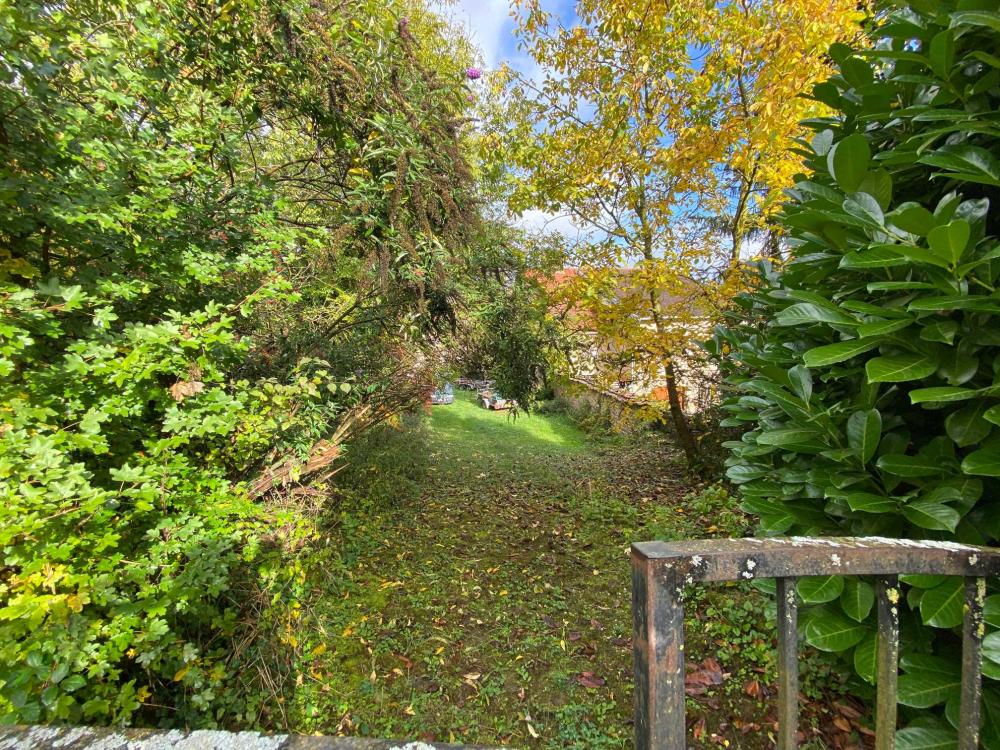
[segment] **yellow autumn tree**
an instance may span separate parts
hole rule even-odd
[[[663,383],[669,397],[665,404],[691,467],[699,465],[697,443],[686,424],[676,365],[685,350],[689,352],[723,304],[742,285],[739,263],[751,236],[762,232],[801,163],[793,148],[804,118],[823,113],[823,105],[802,96],[831,72],[826,53],[830,43],[856,37],[863,14],[852,0],[739,0],[724,3],[701,0],[577,0],[575,24],[567,26],[543,9],[541,0],[514,0],[521,43],[541,70],[532,78],[503,68],[493,80],[498,102],[487,122],[484,151],[510,174],[509,205],[515,213],[532,208],[567,214],[589,234],[574,250],[572,261],[580,270],[557,289],[561,310],[576,309],[576,323],[589,326],[600,342],[595,348],[642,370],[647,381]]]

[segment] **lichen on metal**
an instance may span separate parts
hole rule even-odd
[[[875,576],[878,620],[876,658],[876,749],[889,750],[893,747],[897,720],[899,633],[900,575],[940,575],[965,577],[965,613],[963,627],[963,658],[958,750],[974,750],[978,745],[982,672],[983,608],[986,576],[1000,576],[1000,549],[933,540],[914,540],[879,537],[844,538],[770,537],[739,539],[718,539],[636,543],[632,549],[637,711],[636,749],[685,748],[684,694],[683,651],[683,588],[693,583],[724,582],[764,578],[778,579],[779,719],[778,748],[794,748],[797,743],[797,598],[794,579],[803,576],[840,575]]]

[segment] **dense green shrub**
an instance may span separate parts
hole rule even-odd
[[[881,9],[873,21],[872,49],[854,52],[840,45],[830,50],[841,72],[815,88],[814,96],[836,110],[838,115],[809,122],[816,135],[803,148],[809,172],[796,183],[782,221],[789,228],[790,261],[780,269],[762,265],[762,288],[741,300],[743,324],[719,333],[712,346],[735,362],[726,423],[750,430],[729,446],[728,477],[740,486],[745,508],[759,517],[763,533],[878,535],[995,544],[1000,537],[1000,296],[1000,222],[995,208],[1000,197],[1000,133],[995,116],[1000,108],[1000,13],[995,2],[921,0]],[[913,722],[935,730],[923,736],[946,742],[958,708],[957,627],[962,619],[961,580],[925,576],[906,578],[900,703],[915,710],[943,705],[945,718],[921,717]],[[802,581],[798,589],[806,602],[820,604],[804,615],[804,638],[816,648],[847,654],[863,679],[873,679],[874,639],[873,591],[868,582],[834,578]],[[1000,748],[1000,631],[1000,594],[988,598],[984,744]],[[903,730],[912,747],[919,735]]]
[[[205,725],[256,721],[260,700],[240,692],[256,656],[250,643],[264,608],[296,593],[298,564],[282,553],[313,535],[306,518],[248,501],[247,482],[256,495],[336,458],[346,430],[375,424],[424,397],[431,353],[453,311],[459,264],[450,264],[476,228],[476,201],[461,141],[469,94],[464,41],[450,38],[421,2],[106,0],[0,2],[0,554],[0,714],[5,721],[144,722]],[[273,613],[281,643],[294,650],[294,620]]]

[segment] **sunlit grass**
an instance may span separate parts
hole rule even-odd
[[[522,412],[515,415],[508,411],[488,411],[479,406],[474,393],[462,391],[456,393],[454,404],[432,407],[430,425],[433,432],[445,439],[453,439],[465,445],[469,452],[478,452],[496,455],[518,453],[528,450],[539,450],[580,451],[587,447],[585,435],[566,418],[560,415],[540,416]]]

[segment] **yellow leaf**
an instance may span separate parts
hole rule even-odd
[[[173,678],[173,681],[178,682],[182,681],[190,669],[190,665],[185,665],[176,672]]]

